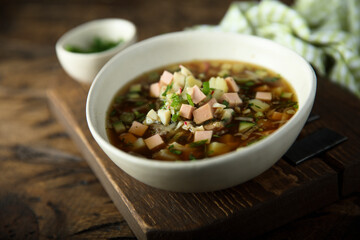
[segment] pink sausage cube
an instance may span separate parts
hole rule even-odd
[[[214,117],[213,113],[213,109],[208,103],[193,111],[193,120],[194,120],[196,124],[200,124],[204,122],[213,118]]]
[[[192,100],[194,104],[197,104],[206,98],[206,96],[200,89],[197,85],[196,85],[192,87],[190,91]]]
[[[227,84],[229,91],[230,92],[239,92],[239,90],[240,90],[238,86],[232,77],[228,77],[226,78],[225,79],[225,80]]]
[[[150,97],[158,98],[160,95],[160,86],[159,82],[157,82],[150,85],[150,94],[149,92]]]
[[[135,135],[139,136],[143,136],[143,135],[146,131],[148,128],[148,126],[142,124],[136,121],[133,121],[132,125],[129,130],[129,132],[134,134]]]
[[[186,119],[190,119],[192,118],[192,114],[195,109],[196,108],[192,106],[187,104],[182,104],[180,109],[179,114],[180,116],[186,118]]]
[[[164,142],[160,135],[159,134],[155,134],[157,135],[154,135],[144,140],[145,143],[147,147],[151,150],[152,150],[161,146],[165,143]]]
[[[160,79],[160,85],[169,85],[171,82],[173,78],[173,74],[172,74],[169,72],[165,70],[161,76]]]
[[[209,144],[211,140],[213,132],[212,130],[208,131],[196,131],[194,135],[194,142],[205,140],[207,140],[207,142],[205,143]]]
[[[272,96],[271,92],[256,92],[256,94],[255,98],[261,100],[266,101],[270,101],[272,100]]]
[[[242,104],[242,100],[241,99],[238,95],[237,93],[224,93],[222,97],[222,99],[227,101],[228,102],[230,107],[234,107],[239,105]]]
[[[215,98],[212,98],[206,103],[209,104],[212,108],[214,104],[217,103],[216,99]]]

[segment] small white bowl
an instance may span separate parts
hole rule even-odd
[[[276,163],[293,143],[303,127],[312,107],[316,90],[316,77],[312,68],[304,59],[294,52],[272,41],[252,36],[228,33],[206,32],[180,32],[167,34],[152,38],[136,44],[120,53],[107,63],[97,76],[90,89],[87,100],[86,115],[89,128],[96,141],[113,162],[131,176],[148,185],[165,190],[184,192],[199,192],[219,190],[234,186],[249,180],[262,173]],[[207,60],[211,59],[220,60],[237,60],[256,64],[272,70],[282,75],[293,87],[298,97],[298,111],[287,123],[265,139],[233,152],[207,159],[185,162],[165,162],[137,157],[118,149],[109,143],[105,127],[106,112],[116,92],[130,81],[143,73],[166,65],[200,59]]]
[[[100,19],[88,22],[78,26],[65,33],[56,43],[56,54],[61,65],[68,74],[73,78],[81,82],[90,83],[92,82],[96,75],[106,62],[112,57],[127,47],[136,42],[136,28],[134,24],[124,19]],[[108,50],[96,53],[77,53],[71,52],[65,49],[67,45],[83,47],[89,46],[95,37],[107,40],[116,41],[123,39],[124,41],[115,47]]]

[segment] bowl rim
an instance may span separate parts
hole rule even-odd
[[[271,40],[256,36],[236,33],[225,32],[207,31],[202,30],[200,31],[183,31],[166,33],[149,38],[139,42],[131,46],[117,54],[106,63],[103,68],[99,71],[91,85],[87,98],[86,105],[86,117],[89,129],[94,138],[98,143],[101,148],[105,148],[121,158],[139,165],[148,166],[164,169],[191,169],[203,167],[209,165],[221,165],[228,161],[232,161],[233,158],[241,159],[242,155],[246,155],[248,152],[259,151],[264,144],[268,144],[279,135],[291,128],[296,126],[297,122],[299,122],[301,117],[299,111],[285,124],[267,137],[248,146],[234,150],[230,152],[213,157],[200,159],[197,161],[164,161],[135,156],[130,154],[115,147],[101,136],[97,131],[95,126],[92,122],[90,111],[90,106],[93,93],[104,72],[119,58],[127,54],[135,49],[141,48],[145,45],[150,44],[154,41],[159,41],[166,38],[174,38],[182,36],[180,35],[202,34],[218,34],[227,35],[242,38],[247,38],[250,40],[254,40],[271,44],[287,52],[302,61],[306,67],[307,75],[310,79],[310,87],[311,91],[308,94],[301,109],[311,108],[316,95],[317,80],[315,72],[309,63],[300,55],[293,50]]]
[[[120,18],[103,18],[99,19],[96,19],[82,23],[67,31],[58,39],[55,45],[56,50],[59,51],[64,52],[70,55],[81,57],[87,57],[104,56],[113,54],[126,47],[132,42],[136,40],[137,31],[136,27],[134,23],[128,20]],[[129,29],[131,33],[130,37],[128,39],[114,47],[103,51],[91,53],[82,53],[72,52],[65,49],[64,42],[69,39],[70,39],[80,31],[86,28],[90,28],[92,25],[99,24],[105,24],[110,21],[113,22],[120,22],[129,26]]]

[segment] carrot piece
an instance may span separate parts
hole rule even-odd
[[[283,113],[277,112],[276,111],[271,115],[271,119],[274,120],[281,120],[283,116]]]

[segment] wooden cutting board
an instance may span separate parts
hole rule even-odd
[[[360,170],[359,127],[353,128],[360,117],[360,107],[359,100],[324,79],[319,81],[318,94],[314,108],[315,112],[320,115],[320,119],[307,125],[299,136],[302,137],[321,127],[328,127],[348,137],[349,140],[317,158],[311,159],[295,167],[281,159],[269,170],[252,180],[238,186],[221,191],[206,193],[177,193],[160,190],[150,187],[134,179],[121,170],[107,157],[94,140],[87,126],[85,115],[85,105],[88,86],[83,86],[64,75],[61,82],[56,82],[48,91],[48,97],[51,108],[60,121],[65,127],[83,154],[88,163],[123,216],[139,239],[211,239],[238,238],[245,239],[257,236],[338,200],[342,195],[351,193],[360,190]]]

